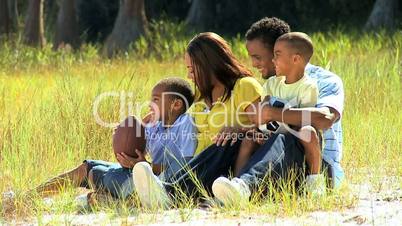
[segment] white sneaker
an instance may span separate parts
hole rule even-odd
[[[311,194],[313,197],[317,197],[324,196],[326,193],[326,188],[325,177],[321,174],[311,174],[313,175],[309,175],[306,177],[305,186],[307,193]]]
[[[158,177],[153,174],[151,167],[148,163],[144,162],[140,162],[134,165],[133,172],[133,180],[135,189],[140,200],[142,204],[146,207],[151,209],[154,208],[165,208],[168,206],[169,200],[168,196],[161,181],[160,181]]]
[[[212,186],[212,190],[215,197],[222,202],[226,206],[233,206],[237,204],[243,205],[248,203],[251,194],[250,190],[248,186],[242,179],[238,178],[234,178],[231,180],[225,177],[218,177],[214,182]]]

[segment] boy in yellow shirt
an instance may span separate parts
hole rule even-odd
[[[273,62],[275,66],[276,76],[270,77],[264,85],[265,97],[263,103],[268,103],[274,106],[279,102],[286,106],[277,106],[286,108],[294,107],[298,108],[313,107],[317,104],[318,92],[316,81],[304,75],[305,68],[309,61],[313,53],[313,45],[309,36],[300,32],[291,32],[283,35],[277,39],[274,48],[274,55]],[[270,128],[281,133],[290,132],[297,136],[305,151],[305,156],[309,171],[306,180],[306,187],[309,192],[320,195],[325,193],[325,182],[323,177],[320,173],[321,167],[321,146],[318,131],[311,126],[307,125],[299,129],[293,130],[285,124],[279,122],[268,125],[260,125],[258,128],[264,132]],[[258,145],[258,143],[248,138],[243,141],[240,150],[235,169],[237,174],[248,160]]]

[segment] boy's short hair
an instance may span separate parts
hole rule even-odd
[[[309,62],[310,59],[313,54],[314,50],[312,41],[310,37],[306,34],[302,32],[292,32],[284,34],[277,39],[277,42],[282,41],[287,42],[288,46],[292,49],[296,51],[296,53],[300,55],[305,61],[305,62]]]
[[[184,105],[184,107],[183,112],[187,111],[188,108],[193,104],[194,98],[194,93],[193,93],[191,85],[185,80],[181,78],[175,77],[168,77],[170,78],[163,79],[156,84],[155,87],[162,87],[164,93],[165,92],[172,92],[172,95],[182,100]],[[176,95],[173,94],[177,93]]]
[[[256,39],[260,39],[264,44],[264,45],[272,51],[273,51],[274,45],[276,40],[282,35],[291,31],[290,26],[284,21],[275,17],[265,17],[258,21],[252,24],[252,25],[246,33],[245,38],[249,41]]]

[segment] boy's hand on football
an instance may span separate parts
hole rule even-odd
[[[156,119],[155,114],[155,112],[151,112],[153,111],[149,112],[146,116],[145,115],[142,121],[145,124],[154,124]]]
[[[145,158],[144,154],[138,150],[135,150],[136,153],[138,157],[135,158],[135,157],[128,156],[127,154],[123,152],[119,153],[116,154],[116,157],[121,166],[125,167],[126,168],[133,168],[135,164],[142,161],[146,161]]]

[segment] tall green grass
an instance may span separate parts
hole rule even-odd
[[[19,41],[0,43],[0,193],[10,190],[19,192],[30,189],[47,179],[77,165],[84,159],[99,159],[115,161],[111,147],[111,139],[112,129],[99,126],[95,121],[92,111],[95,98],[102,93],[112,91],[121,91],[132,92],[136,94],[127,101],[142,103],[148,100],[153,86],[159,79],[172,75],[186,77],[186,69],[183,62],[183,52],[191,36],[182,34],[181,26],[155,25],[161,31],[170,26],[176,30],[166,37],[162,35],[167,31],[154,34],[151,40],[142,39],[134,44],[131,51],[112,60],[105,59],[98,55],[99,47],[86,45],[78,51],[52,51],[50,45],[41,50],[23,46]],[[344,134],[343,155],[342,163],[349,183],[370,183],[374,188],[381,189],[384,177],[395,176],[399,179],[392,186],[402,186],[402,158],[402,115],[401,66],[402,32],[362,34],[358,32],[345,34],[340,31],[311,34],[316,49],[311,63],[325,67],[339,75],[343,79],[345,90],[345,109],[342,116]],[[278,189],[265,201],[256,200],[246,207],[220,209],[222,214],[235,211],[238,216],[244,213],[269,213],[279,215],[291,215],[317,209],[336,209],[348,207],[356,201],[346,191],[331,195],[323,200],[313,200],[293,195],[292,189]],[[101,103],[99,112],[102,118],[108,121],[119,121],[119,103],[117,98],[111,98]],[[40,199],[26,204],[22,200],[19,210],[20,215],[33,215],[40,219],[49,209],[43,208]],[[229,39],[236,55],[251,68],[241,36]],[[71,202],[61,201],[72,199],[73,195],[65,195],[58,203],[55,213],[71,212]],[[186,220],[189,215],[186,211],[195,207],[188,199],[183,199],[182,218]],[[141,211],[128,208],[125,215],[136,214]],[[112,213],[115,208],[108,208]]]

